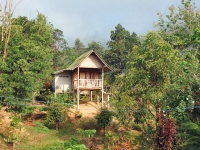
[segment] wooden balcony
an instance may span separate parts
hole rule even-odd
[[[97,90],[102,88],[102,79],[79,79],[79,89],[86,89]],[[73,85],[74,89],[77,89],[78,85],[78,80],[74,80],[73,83],[74,87]]]

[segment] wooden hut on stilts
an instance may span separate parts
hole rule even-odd
[[[77,104],[77,108],[79,111],[80,99],[80,95],[83,94],[89,94],[90,96],[90,100],[92,100],[93,96],[93,91],[95,91],[99,93],[101,93],[101,102],[102,108],[104,105],[104,99],[106,95],[107,99],[108,100],[109,100],[109,96],[111,93],[106,92],[104,89],[104,83],[103,85],[104,78],[104,74],[107,72],[111,72],[112,70],[102,58],[93,50],[92,50],[85,53],[79,57],[66,69],[60,70],[53,73],[52,74],[53,78],[53,82],[52,84],[55,94],[62,93],[67,91],[71,91],[76,94]]]

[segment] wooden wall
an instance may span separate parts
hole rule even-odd
[[[82,79],[99,79],[99,77],[101,74],[99,71],[99,69],[95,69],[94,67],[94,69],[92,68],[88,69],[90,68],[80,68],[79,73],[79,78]],[[74,84],[74,80],[77,80],[78,78],[78,73],[76,68],[72,73],[72,83],[74,89],[74,85],[73,84]]]
[[[80,65],[80,68],[102,68],[103,65],[101,61],[93,54],[92,54],[84,60]]]

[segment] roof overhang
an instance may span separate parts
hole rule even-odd
[[[89,56],[93,53],[97,56],[97,58],[101,61],[104,66],[103,65],[104,72],[111,72],[114,70],[98,55],[94,50],[90,50],[92,51],[89,51],[78,57],[67,69],[63,69],[52,73],[52,75],[55,75],[61,73],[65,71],[72,71],[79,67],[82,62]]]

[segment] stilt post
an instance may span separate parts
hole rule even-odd
[[[79,107],[79,101],[80,97],[79,86],[79,65],[77,71],[78,72],[77,75],[78,73],[77,82],[77,110],[78,112],[80,108]]]

